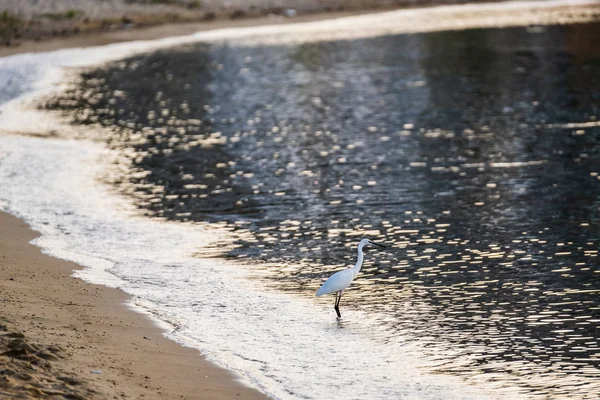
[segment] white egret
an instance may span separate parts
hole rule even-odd
[[[373,245],[383,248],[387,246],[377,243],[365,238],[360,241],[358,245],[358,259],[354,267],[349,267],[343,270],[337,272],[328,278],[318,290],[316,296],[332,293],[336,292],[335,310],[339,318],[341,318],[341,314],[339,310],[339,305],[343,291],[348,287],[358,274],[362,266],[364,258],[363,253],[363,247],[366,245]]]

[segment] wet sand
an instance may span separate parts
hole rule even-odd
[[[291,24],[326,20],[358,15],[403,9],[410,9],[410,7],[383,7],[375,1],[375,4],[358,6],[341,11],[313,10],[309,13],[290,18],[279,15],[270,15],[239,19],[218,19],[213,21],[177,22],[168,22],[163,24],[110,31],[96,31],[82,32],[69,36],[47,37],[42,40],[21,40],[17,46],[0,47],[0,57],[23,53],[52,51],[62,49],[105,45],[115,43],[143,40],[154,40],[168,37],[189,35],[198,32],[218,29],[250,27],[268,25]],[[559,24],[596,21],[600,19],[600,3],[588,2],[564,3],[547,6],[542,2],[539,6],[527,1],[507,1],[507,5],[523,3],[523,8],[516,13],[512,10],[483,11],[475,9],[457,9],[445,14],[433,15],[438,21],[431,25],[432,15],[425,15],[425,19],[408,16],[397,22],[403,26],[395,31],[406,33],[473,28]],[[436,8],[431,6],[431,10],[435,12]],[[485,1],[494,5],[494,1]]]
[[[327,12],[304,15],[293,18],[286,18],[279,16],[268,16],[235,20],[219,20],[208,22],[204,21],[196,22],[170,23],[154,26],[132,29],[126,29],[100,33],[96,32],[82,33],[71,36],[48,38],[42,41],[22,40],[18,46],[6,47],[0,47],[0,57],[32,52],[42,52],[70,48],[97,46],[130,41],[143,40],[153,40],[167,37],[187,35],[199,32],[217,29],[250,27],[257,26],[309,22],[362,14],[367,12],[352,11],[342,11],[338,12]]]
[[[199,23],[205,25],[215,21],[237,23],[247,19],[263,19],[267,17],[295,19],[312,15],[345,12],[359,12],[380,11],[405,8],[468,3],[468,0],[290,0],[275,2],[268,0],[152,0],[112,0],[99,2],[92,0],[46,0],[40,4],[39,0],[4,0],[0,8],[0,46],[17,46],[21,43],[33,40],[38,41],[71,36],[103,34],[107,32],[122,31],[134,31],[141,28],[177,23]],[[484,2],[492,2],[495,0],[484,0]]]
[[[72,271],[81,267],[76,264],[42,254],[39,248],[29,243],[38,235],[22,221],[5,213],[0,213],[0,336],[0,398],[17,398],[63,396],[68,398],[225,399],[237,398],[250,399],[264,399],[264,395],[237,382],[233,375],[203,359],[196,350],[183,347],[163,337],[163,331],[145,316],[125,307],[128,296],[116,289],[90,284],[71,276]]]

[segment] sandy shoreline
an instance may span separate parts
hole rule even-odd
[[[0,57],[32,52],[43,52],[63,49],[106,45],[116,43],[140,40],[152,40],[175,36],[182,36],[204,31],[219,29],[252,27],[266,25],[276,25],[318,21],[368,13],[369,12],[335,12],[311,14],[294,18],[272,17],[261,17],[238,20],[220,20],[209,22],[196,22],[172,23],[128,30],[122,30],[100,33],[84,33],[72,36],[52,38],[41,41],[25,40],[19,46],[7,47],[0,47]]]
[[[165,338],[161,330],[143,314],[134,312],[124,306],[129,297],[119,290],[87,283],[71,276],[73,270],[81,268],[76,264],[42,254],[39,248],[29,243],[37,236],[24,222],[0,211],[0,302],[2,309],[0,316],[0,353],[13,352],[0,355],[0,397],[69,395],[74,398],[228,399],[232,398],[263,399],[264,395],[237,382],[232,374],[203,359],[196,350],[183,347]],[[29,368],[37,365],[35,372]]]
[[[46,38],[40,41],[32,40],[22,40],[18,46],[0,47],[0,57],[33,52],[44,52],[63,49],[106,45],[116,43],[145,40],[154,40],[172,37],[189,35],[199,32],[221,29],[255,27],[267,25],[281,25],[306,23],[369,14],[376,14],[388,11],[410,11],[416,9],[409,7],[373,7],[352,8],[341,11],[314,10],[310,13],[290,18],[279,15],[270,15],[239,19],[218,19],[213,21],[171,22],[143,27],[100,32],[84,32],[68,36]],[[501,11],[497,9],[492,12],[477,10],[476,4],[461,1],[457,2],[467,7],[463,9],[457,8],[446,14],[435,14],[435,10],[444,8],[435,6],[435,2],[419,8],[434,11],[425,20],[410,15],[398,21],[404,28],[394,30],[395,33],[404,33],[462,29],[488,27],[523,26],[530,24],[565,24],[577,22],[588,22],[600,20],[600,2],[582,0],[573,3],[563,2],[554,5],[541,2],[538,8],[532,1],[509,0],[504,2],[485,1],[483,7],[487,4],[491,7],[505,3],[507,6],[520,4],[525,6],[515,14],[515,10]],[[431,25],[430,17],[441,18],[438,24]],[[479,23],[465,23],[465,21],[479,21]],[[442,0],[441,5],[448,4]]]
[[[29,41],[43,41],[54,38],[77,36],[81,34],[96,35],[119,31],[134,31],[141,28],[176,23],[192,23],[208,25],[216,21],[227,24],[244,24],[246,19],[293,19],[309,17],[315,14],[325,14],[345,12],[368,12],[431,6],[463,4],[470,0],[278,0],[132,0],[105,0],[101,2],[93,0],[46,0],[42,3],[37,0],[5,0],[0,7],[0,46],[12,46]],[[496,0],[479,0],[479,2],[492,2]]]

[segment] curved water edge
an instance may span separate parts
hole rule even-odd
[[[96,143],[6,135],[0,143],[0,184],[8,190],[0,192],[0,207],[23,218],[43,235],[35,242],[50,254],[76,262],[87,267],[75,275],[90,281],[120,288],[133,296],[135,303],[172,327],[168,336],[179,342],[202,350],[209,358],[241,374],[247,382],[276,398],[324,398],[334,386],[337,395],[360,398],[472,398],[505,397],[508,389],[502,384],[502,396],[487,388],[489,381],[473,387],[452,376],[423,373],[435,364],[417,344],[395,334],[393,342],[375,316],[344,309],[345,320],[354,322],[335,323],[327,299],[319,306],[312,300],[265,290],[264,284],[254,279],[252,270],[237,268],[220,260],[205,260],[192,257],[196,250],[227,234],[208,225],[159,222],[140,217],[128,201],[97,183],[116,154]],[[114,45],[103,48],[63,51],[37,55],[23,55],[0,60],[0,72],[13,77],[5,80],[2,102],[20,98],[3,106],[0,120],[5,131],[46,135],[53,131],[60,137],[69,129],[76,135],[80,127],[68,126],[30,107],[40,95],[46,95],[68,76],[66,67],[87,66],[170,45],[202,40],[218,40],[243,37],[249,30],[226,30],[161,41]],[[259,33],[314,31],[316,26],[296,27],[258,28],[250,32]],[[338,25],[356,29],[357,18]],[[391,32],[386,26],[369,36]],[[361,20],[370,25],[374,16]],[[228,340],[233,333],[237,341]]]
[[[216,260],[200,260],[190,256],[196,248],[204,246],[215,233],[200,226],[161,222],[131,216],[120,207],[121,199],[107,193],[96,179],[102,164],[98,159],[106,155],[102,147],[89,143],[5,135],[1,143],[0,181],[7,190],[0,195],[0,207],[24,219],[42,235],[34,242],[48,254],[79,263],[87,268],[75,272],[75,276],[91,282],[119,288],[133,296],[133,303],[172,327],[166,336],[178,342],[198,349],[210,359],[240,374],[246,383],[257,387],[274,398],[326,398],[334,387],[336,394],[354,398],[385,398],[389,397],[447,399],[496,397],[476,387],[472,387],[451,376],[429,375],[419,370],[429,363],[414,346],[397,337],[395,343],[377,341],[378,337],[387,338],[380,325],[362,312],[345,310],[346,321],[336,322],[329,307],[319,306],[312,301],[267,291],[256,281],[248,279],[248,271]],[[372,384],[379,389],[377,393],[372,392]],[[368,377],[367,383],[356,376]]]
[[[32,108],[39,97],[65,88],[65,80],[69,69],[97,65],[137,54],[171,46],[189,43],[233,40],[246,46],[265,44],[307,42],[369,38],[386,35],[481,28],[580,23],[595,21],[595,12],[584,7],[598,4],[593,0],[551,0],[547,1],[512,1],[497,3],[456,5],[394,11],[304,23],[254,27],[250,28],[233,28],[199,32],[195,34],[149,41],[139,41],[113,44],[94,48],[60,50],[41,54],[31,53],[1,58],[0,66],[2,75],[0,98],[0,125],[5,132],[46,135],[58,128],[67,129],[64,125],[57,124],[51,119],[39,117]]]

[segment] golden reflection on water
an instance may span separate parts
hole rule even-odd
[[[105,137],[92,136],[121,151],[120,169],[106,179],[132,198],[147,216],[188,222],[209,221],[221,231],[230,231],[229,240],[218,247],[198,250],[198,256],[222,255],[259,271],[256,277],[275,289],[310,298],[328,274],[354,263],[356,243],[365,236],[391,245],[386,251],[367,251],[364,269],[342,299],[342,307],[361,309],[379,319],[393,340],[397,331],[413,338],[435,362],[432,371],[460,375],[472,381],[485,380],[539,398],[594,398],[600,391],[600,348],[598,343],[600,275],[598,267],[600,189],[597,108],[591,100],[600,88],[598,64],[577,64],[556,44],[568,28],[555,27],[541,35],[514,30],[462,32],[390,37],[360,41],[246,49],[229,45],[199,45],[145,55],[84,73],[79,84],[63,97],[49,101],[48,107],[60,110],[76,123],[104,126]],[[509,52],[518,37],[522,48]]]

